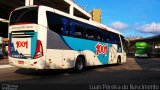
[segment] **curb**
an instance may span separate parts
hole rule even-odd
[[[8,64],[6,65],[0,65],[0,69],[7,68],[8,68],[15,67]]]

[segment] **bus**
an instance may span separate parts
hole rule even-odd
[[[126,62],[126,48],[125,39],[121,33],[113,29],[101,24],[95,22],[90,20],[86,20],[78,17],[69,15],[69,14],[56,9],[41,5],[35,5],[31,6],[25,6],[17,8],[11,12],[10,16],[9,31],[9,46],[8,50],[9,62],[12,65],[20,68],[43,69],[63,69],[74,68],[78,71],[83,71],[86,66],[90,66],[110,64],[120,64]]]
[[[134,48],[135,46],[135,57],[149,57],[149,52],[148,54],[149,47],[148,43],[144,42],[136,42]]]

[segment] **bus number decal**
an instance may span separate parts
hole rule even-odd
[[[96,46],[96,55],[103,54],[105,54],[106,55],[108,51],[108,46],[106,45],[102,45],[98,43]]]
[[[22,41],[17,41],[16,44],[17,44],[17,48],[21,47],[25,47],[27,50],[28,46],[28,41],[24,41],[20,42]]]

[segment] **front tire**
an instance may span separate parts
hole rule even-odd
[[[85,66],[85,62],[84,58],[80,57],[78,57],[75,64],[75,70],[76,72],[80,72],[84,70]]]

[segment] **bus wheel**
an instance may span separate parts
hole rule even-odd
[[[85,66],[85,62],[84,58],[80,57],[78,57],[76,61],[75,67],[75,71],[78,72],[82,71],[83,69],[84,71]]]
[[[121,58],[119,56],[117,59],[117,64],[115,65],[120,65],[121,63]]]

